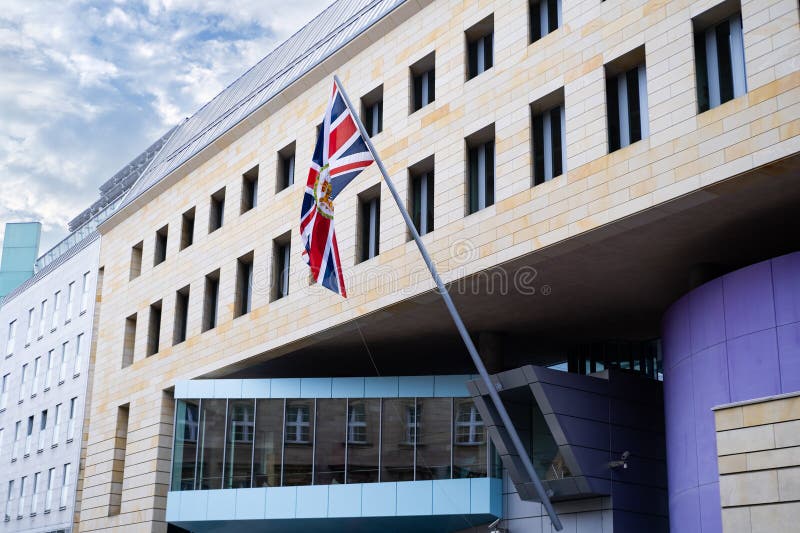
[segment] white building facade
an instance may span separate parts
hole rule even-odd
[[[90,370],[89,363],[98,279],[99,235],[89,236],[41,270],[6,298],[0,308],[0,357],[0,501],[3,511],[0,531],[72,531],[76,491],[83,436],[83,424]]]

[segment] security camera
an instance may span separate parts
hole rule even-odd
[[[619,469],[617,468],[627,469],[627,461],[630,456],[630,452],[625,450],[622,454],[619,460],[609,462],[609,467],[612,469]]]

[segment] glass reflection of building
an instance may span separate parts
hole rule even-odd
[[[177,399],[176,421],[171,490],[176,491],[236,488],[365,483],[499,476],[499,465],[490,449],[484,423],[470,398],[435,398],[277,399]]]

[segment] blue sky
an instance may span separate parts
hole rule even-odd
[[[0,15],[0,222],[38,220],[44,225],[40,254],[66,236],[66,223],[98,197],[97,188],[167,130],[200,107],[329,4],[331,0],[150,0],[138,1],[4,0]]]

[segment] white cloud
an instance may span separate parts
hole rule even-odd
[[[330,0],[155,0],[121,1],[6,0],[0,13],[0,217],[0,223],[12,220],[37,219],[43,222],[42,252],[64,236],[66,223],[97,198],[97,187],[168,129],[196,111],[284,39],[326,7]]]

